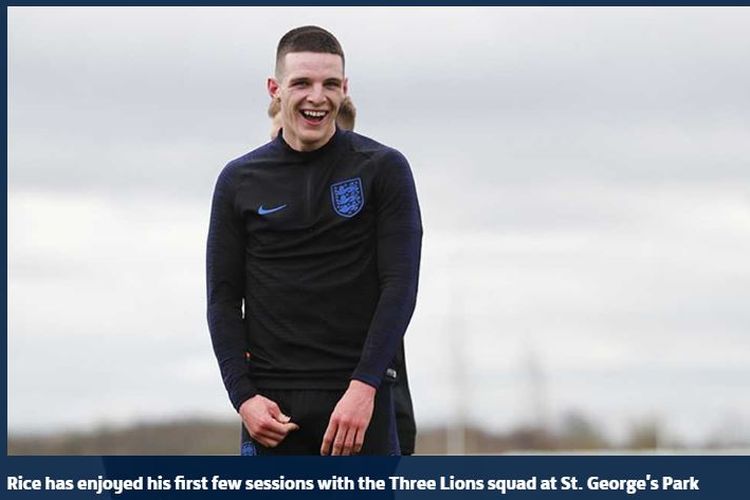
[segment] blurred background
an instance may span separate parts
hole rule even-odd
[[[272,73],[276,42],[289,28],[314,23],[334,31],[345,48],[351,95],[358,109],[357,131],[401,150],[411,162],[419,193],[425,231],[418,306],[406,337],[408,367],[419,431],[417,454],[604,451],[745,452],[750,448],[750,209],[750,9],[737,8],[8,8],[8,452],[12,454],[237,454],[239,423],[222,386],[205,321],[204,250],[213,185],[223,165],[268,140],[266,77]]]

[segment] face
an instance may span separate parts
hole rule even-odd
[[[306,52],[295,52],[286,54],[283,65],[277,78],[268,78],[268,91],[272,98],[279,98],[281,106],[280,113],[283,139],[294,149],[300,151],[312,151],[325,145],[335,133],[335,120],[342,102],[346,95],[348,83],[343,73],[343,62],[340,56],[334,54]]]

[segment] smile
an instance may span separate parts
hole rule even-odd
[[[316,123],[322,121],[327,115],[329,111],[317,110],[301,110],[300,113],[305,119]]]

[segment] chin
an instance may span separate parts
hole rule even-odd
[[[302,132],[299,137],[304,141],[312,143],[317,142],[323,140],[329,135],[335,132],[335,128],[330,128],[326,127],[325,129],[307,130]]]

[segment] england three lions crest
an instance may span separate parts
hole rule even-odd
[[[343,181],[331,185],[331,193],[333,208],[338,215],[349,218],[359,213],[364,205],[364,195],[361,178],[354,178]]]

